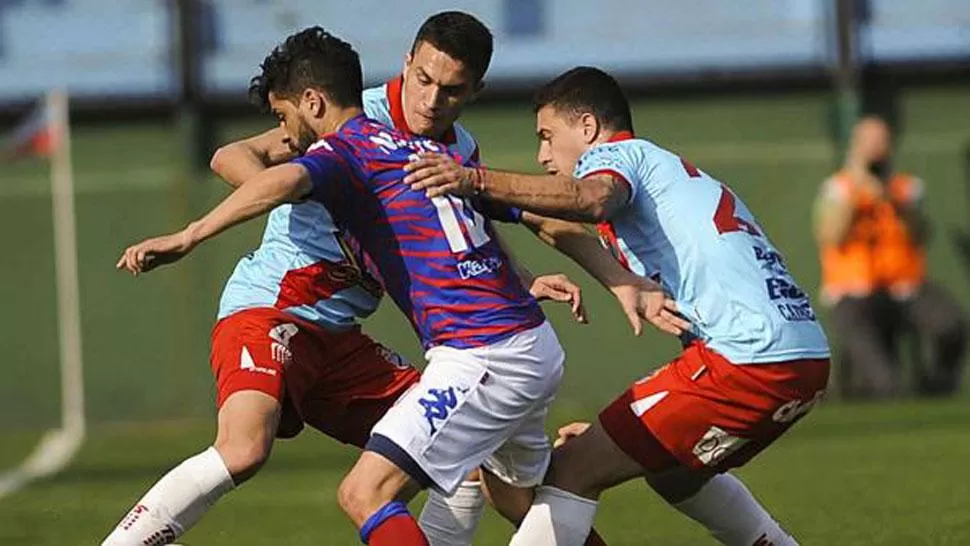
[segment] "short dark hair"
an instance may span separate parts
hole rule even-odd
[[[411,53],[414,54],[420,43],[425,42],[460,62],[475,75],[477,81],[482,80],[489,66],[493,51],[493,36],[487,27],[475,17],[467,13],[459,11],[444,11],[431,16],[420,27],[412,45]]]
[[[358,55],[351,45],[331,34],[319,26],[313,26],[291,35],[268,55],[260,66],[260,73],[251,79],[249,91],[250,100],[263,110],[269,110],[269,93],[271,92],[287,99],[295,99],[304,89],[313,88],[324,92],[332,102],[341,107],[361,106],[363,85],[362,69]]]
[[[552,106],[558,111],[574,116],[578,116],[584,113],[592,113],[598,122],[616,131],[632,131],[633,127],[631,114],[628,100],[618,82],[607,73],[597,68],[582,66],[572,69],[560,75],[537,90],[534,96],[534,111],[537,112],[545,106]]]

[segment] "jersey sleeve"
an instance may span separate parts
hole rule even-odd
[[[348,202],[345,196],[351,186],[351,170],[345,159],[324,142],[320,147],[313,149],[303,156],[291,161],[302,166],[309,172],[312,188],[309,198],[320,202],[333,210],[340,208]]]
[[[583,179],[606,175],[625,182],[629,191],[628,203],[633,200],[638,189],[634,181],[637,180],[635,163],[618,146],[602,145],[591,149],[584,154],[577,163],[574,173],[574,178]]]

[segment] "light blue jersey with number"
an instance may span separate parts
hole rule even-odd
[[[670,152],[648,141],[630,137],[594,146],[579,159],[574,174],[578,179],[605,173],[623,179],[630,185],[630,200],[601,231],[624,263],[635,273],[661,282],[694,328],[691,334],[736,364],[763,363],[830,357],[829,345],[806,295],[796,284],[783,259],[742,201],[720,182]]]

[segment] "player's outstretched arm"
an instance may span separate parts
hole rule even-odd
[[[309,173],[302,165],[287,164],[267,169],[241,186],[201,219],[191,223],[185,229],[172,234],[147,240],[127,248],[116,264],[116,268],[126,270],[136,275],[179,260],[186,255],[199,244],[233,226],[268,212],[280,204],[299,201],[309,195],[312,189]]]
[[[524,212],[521,221],[545,242],[571,258],[613,294],[626,315],[636,335],[641,333],[641,319],[647,321],[662,331],[679,336],[691,325],[677,314],[676,303],[664,293],[660,285],[636,275],[622,266],[583,225]]]
[[[460,165],[451,157],[445,154],[427,153],[404,167],[408,174],[404,180],[416,190],[425,190],[430,197],[446,194],[469,196],[480,196],[541,215],[582,222],[598,222],[609,219],[628,202],[630,189],[625,182],[609,175],[595,176],[579,180],[565,175],[529,175]]]
[[[210,169],[232,187],[237,188],[243,183],[270,167],[282,164],[296,157],[298,153],[290,147],[288,138],[283,130],[277,127],[254,136],[232,142],[221,147],[214,153],[210,161]]]

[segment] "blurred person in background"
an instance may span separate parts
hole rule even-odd
[[[920,350],[914,371],[914,389],[918,395],[948,395],[957,391],[966,343],[966,324],[963,312],[950,294],[927,279],[925,246],[928,234],[928,220],[922,208],[924,182],[915,176],[894,170],[892,134],[888,125],[882,118],[871,116],[861,119],[854,128],[844,167],[823,183],[815,205],[814,232],[821,254],[823,302],[831,307],[835,326],[841,337],[840,389],[844,398],[885,398],[899,395],[903,390],[899,372],[899,336],[907,332],[915,333]]]

